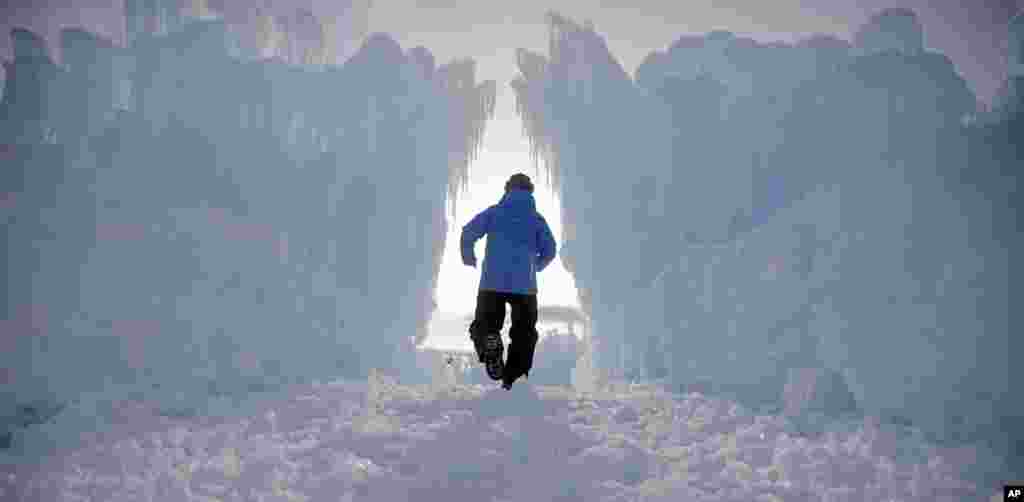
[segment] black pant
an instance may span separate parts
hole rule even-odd
[[[509,331],[510,345],[503,372],[503,379],[510,382],[523,375],[527,375],[532,366],[534,352],[538,339],[538,333],[536,329],[538,314],[537,296],[533,294],[521,294],[479,290],[474,319],[470,327],[471,335],[480,336],[490,333],[499,333],[504,324],[506,303],[511,304],[511,326]]]

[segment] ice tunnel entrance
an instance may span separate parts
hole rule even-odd
[[[459,195],[454,219],[448,214],[448,227],[436,293],[437,306],[428,329],[429,334],[424,346],[433,349],[467,351],[472,350],[468,337],[468,327],[473,316],[485,247],[486,237],[477,242],[475,253],[479,265],[475,269],[463,265],[459,248],[462,227],[481,211],[498,202],[503,192],[504,183],[512,174],[523,172],[530,176],[536,186],[534,194],[538,210],[548,221],[560,249],[563,239],[560,201],[547,181],[544,169],[535,170],[533,162],[525,146],[520,150],[501,149],[494,146],[515,144],[519,138],[510,139],[499,136],[506,132],[515,135],[519,127],[503,127],[499,124],[488,128],[482,151],[473,164],[467,190]],[[556,257],[549,267],[538,275],[538,287],[539,319],[537,327],[542,337],[554,333],[571,333],[579,336],[586,330],[582,322],[576,284],[560,258]],[[506,103],[499,102],[495,121],[505,120],[519,122],[513,111],[503,109]],[[506,330],[510,321],[510,313],[506,311]]]

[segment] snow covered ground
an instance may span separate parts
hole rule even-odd
[[[87,447],[61,451],[34,465],[9,461],[0,467],[0,500],[113,502],[118,501],[331,501],[674,501],[941,501],[994,500],[997,486],[978,486],[965,480],[962,467],[986,463],[981,448],[937,448],[870,419],[854,423],[832,423],[817,437],[795,437],[790,423],[781,416],[756,416],[731,401],[701,394],[669,395],[653,385],[617,384],[585,397],[565,387],[517,383],[512,390],[452,383],[450,374],[431,385],[407,386],[376,376],[365,382],[341,381],[296,385],[251,400],[235,412],[183,419],[159,417],[150,402],[122,400],[94,408],[106,415],[107,431],[85,437]],[[54,420],[72,416],[67,410]]]

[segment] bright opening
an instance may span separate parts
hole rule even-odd
[[[547,185],[546,173],[536,173],[528,152],[491,151],[485,148],[472,166],[470,183],[467,192],[459,198],[455,220],[450,222],[439,276],[437,297],[438,307],[429,326],[429,337],[425,343],[426,347],[444,350],[471,350],[468,334],[468,327],[474,311],[486,241],[486,237],[477,242],[475,251],[478,262],[477,269],[462,265],[459,247],[462,227],[479,212],[498,202],[503,193],[504,184],[513,173],[522,172],[530,176],[535,186],[534,195],[538,210],[546,219],[561,249],[561,208],[556,196]],[[538,276],[538,306],[566,306],[579,308],[576,286],[572,277],[564,266],[558,257]],[[553,329],[561,333],[567,332],[565,323],[538,322],[537,328],[542,335]],[[506,311],[506,324],[510,314]]]

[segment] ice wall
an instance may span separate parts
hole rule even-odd
[[[1011,453],[1021,438],[1019,397],[1013,398],[1011,363],[1006,356],[1016,313],[1009,311],[1014,278],[1009,259],[1021,246],[1014,225],[1020,145],[1006,135],[1020,130],[1020,113],[982,114],[971,91],[946,56],[922,49],[922,28],[911,10],[883,10],[858,32],[856,44],[821,34],[793,44],[763,43],[723,31],[679,38],[665,50],[650,54],[631,79],[617,63],[600,35],[557,14],[550,14],[551,40],[548,56],[519,51],[520,76],[512,83],[526,132],[537,155],[552,174],[563,208],[562,258],[578,283],[583,307],[593,319],[599,366],[611,372],[668,376],[678,386],[704,381],[738,388],[753,400],[777,400],[789,368],[827,367],[841,374],[864,412],[908,420],[942,438],[985,437]]]
[[[426,334],[448,221],[494,106],[494,82],[476,82],[473,61],[461,60],[438,66],[427,48],[402,49],[390,36],[374,33],[344,65],[290,64],[276,58],[242,58],[222,20],[194,19],[165,34],[140,34],[130,47],[117,47],[84,30],[68,29],[62,33],[65,61],[54,64],[37,35],[16,29],[16,58],[9,63],[0,116],[6,253],[2,364],[1,417],[22,403],[69,400],[80,392],[120,382],[146,385],[176,401],[319,376],[364,375],[370,368],[381,367],[406,379],[426,378],[412,362],[413,344]]]

